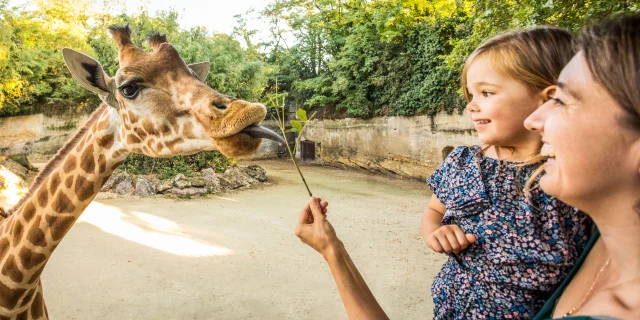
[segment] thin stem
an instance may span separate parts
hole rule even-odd
[[[312,198],[312,194],[304,177],[301,171],[293,153],[288,143],[285,132],[284,127],[279,125],[279,127],[282,133],[284,139],[286,143],[285,143],[289,154],[306,188],[310,198],[311,196]],[[279,114],[276,108],[276,112]]]

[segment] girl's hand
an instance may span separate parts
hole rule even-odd
[[[325,257],[334,249],[340,244],[340,240],[338,239],[334,229],[326,218],[328,203],[318,198],[312,197],[300,213],[295,231],[295,235],[299,237],[301,241],[308,245],[320,253]]]
[[[437,229],[427,237],[426,242],[429,247],[436,252],[441,253],[452,253],[450,252],[458,253],[467,248],[471,244],[476,242],[475,236],[471,234],[465,234],[461,228],[457,225],[445,225]]]

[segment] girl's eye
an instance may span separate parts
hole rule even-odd
[[[494,94],[493,92],[483,91],[482,93],[484,97],[488,97],[493,95]]]

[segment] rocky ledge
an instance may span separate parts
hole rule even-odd
[[[122,171],[115,172],[100,190],[103,192],[112,192],[121,195],[128,195],[132,194],[145,197],[152,196],[159,194],[174,195],[184,197],[218,193],[228,190],[232,190],[257,184],[267,182],[268,178],[264,169],[256,165],[242,166],[227,167],[223,173],[216,173],[213,169],[209,168],[203,169],[197,175],[190,177],[180,174],[171,179],[165,180],[160,180],[154,175],[143,175],[135,176]]]

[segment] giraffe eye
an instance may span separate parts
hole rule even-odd
[[[126,98],[132,100],[137,96],[140,90],[140,87],[135,83],[131,83],[120,87],[121,94]]]

